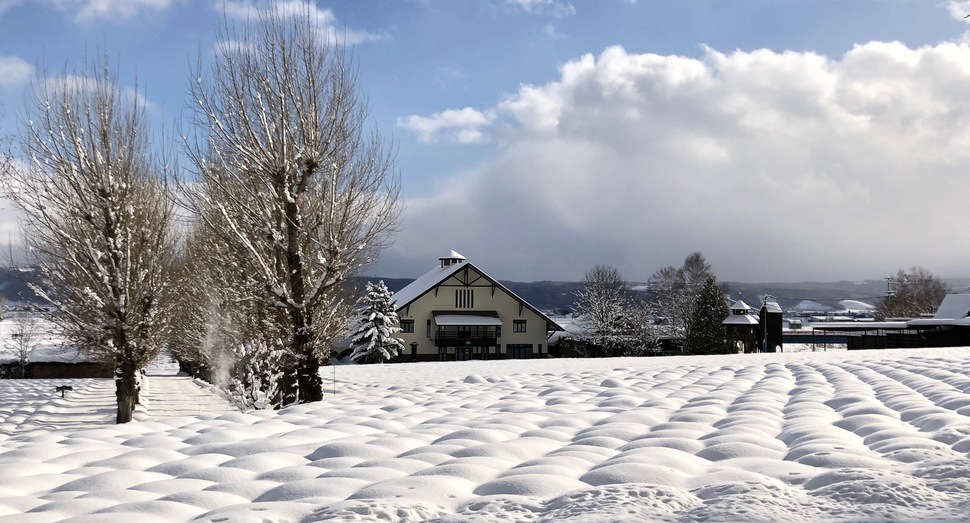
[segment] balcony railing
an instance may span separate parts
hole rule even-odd
[[[501,328],[496,326],[441,326],[435,332],[435,345],[439,347],[446,346],[493,346],[497,345],[497,341],[501,334]]]

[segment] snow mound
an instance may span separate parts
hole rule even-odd
[[[110,382],[72,379],[73,395],[52,397],[55,381],[3,381],[0,390],[0,522],[71,521],[277,521],[490,522],[793,521],[970,521],[970,412],[970,349],[858,352],[797,353],[676,358],[460,362],[452,363],[342,366],[326,400],[277,411],[187,413],[193,402],[164,409],[165,400],[151,401],[145,421],[113,426]],[[166,377],[150,377],[151,391],[163,391]]]

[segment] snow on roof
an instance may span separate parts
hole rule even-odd
[[[965,320],[970,313],[970,294],[948,294],[947,293],[933,318],[940,319]]]
[[[767,309],[768,312],[777,313],[781,313],[782,309],[778,303],[774,301],[768,301],[763,304],[763,308]]]
[[[941,326],[970,326],[970,321],[945,318],[917,318],[906,322],[907,327],[918,327]]]
[[[446,257],[438,258],[441,259],[458,259],[465,260],[466,258],[461,254],[454,250],[451,250],[449,255]]]
[[[439,283],[467,265],[461,264],[454,264],[446,267],[436,266],[397,292],[392,295],[398,310],[409,304]]]
[[[966,327],[970,327],[970,294],[947,294],[934,316],[929,318],[918,318],[910,320],[906,323],[908,327],[954,326]]]
[[[881,322],[869,321],[851,321],[839,322],[829,321],[831,322],[822,321],[820,322],[814,322],[810,325],[813,330],[830,331],[859,331],[882,330],[901,330],[907,327],[907,321],[885,321]]]
[[[738,300],[731,306],[731,310],[752,310],[752,307],[747,304],[742,300]]]
[[[728,325],[756,325],[760,322],[758,317],[745,314],[730,314],[721,324]]]

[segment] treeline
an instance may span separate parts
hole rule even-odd
[[[679,349],[691,354],[721,353],[727,350],[725,331],[721,323],[729,313],[724,297],[725,289],[719,285],[710,265],[699,251],[688,255],[681,267],[670,266],[659,269],[649,278],[645,295],[631,293],[629,285],[616,268],[608,265],[596,265],[586,273],[574,307],[577,321],[583,332],[565,343],[566,349],[580,352],[593,350],[612,355],[641,355],[659,349],[662,341],[667,340]]]
[[[568,337],[560,345],[560,350],[583,356],[594,352],[607,355],[642,355],[668,348],[688,354],[718,354],[732,351],[723,322],[730,313],[726,296],[728,289],[718,283],[715,274],[700,252],[694,252],[687,257],[681,267],[668,266],[657,270],[648,280],[645,292],[631,292],[630,285],[614,266],[596,265],[586,273],[573,308],[582,332]],[[901,269],[886,279],[888,286],[885,296],[877,301],[876,319],[913,318],[935,313],[950,289],[943,280],[921,267],[913,267],[907,271]]]
[[[34,289],[53,304],[53,320],[72,343],[115,367],[118,423],[129,421],[139,395],[141,370],[163,350],[221,382],[248,406],[277,407],[322,399],[319,365],[328,359],[333,338],[346,332],[350,311],[340,284],[376,258],[399,221],[399,177],[392,152],[377,131],[367,126],[368,110],[350,54],[324,33],[308,6],[295,10],[285,3],[271,2],[244,25],[223,24],[212,56],[188,72],[188,122],[177,140],[154,132],[139,90],[123,90],[106,58],[85,60],[54,75],[43,73],[28,93],[19,140],[19,159],[5,154],[2,165],[6,195],[19,210],[28,264],[38,267],[43,281]]]

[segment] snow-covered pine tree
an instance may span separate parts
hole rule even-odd
[[[402,330],[398,325],[398,317],[394,308],[394,298],[382,280],[375,284],[368,282],[366,288],[366,294],[362,299],[362,305],[356,327],[352,335],[352,342],[353,352],[351,358],[356,361],[369,363],[386,361],[395,357],[405,349],[403,339],[392,336]]]

